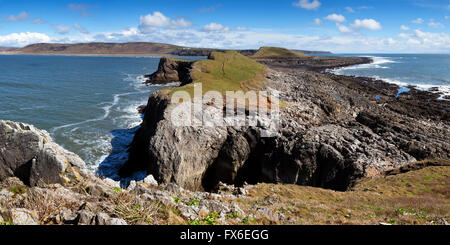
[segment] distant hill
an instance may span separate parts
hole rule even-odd
[[[73,55],[125,55],[160,56],[168,56],[172,55],[177,56],[208,56],[211,52],[218,51],[228,51],[225,49],[198,48],[185,47],[174,45],[161,43],[141,42],[117,43],[105,43],[96,42],[92,43],[65,44],[55,43],[42,43],[34,44],[21,48],[6,48],[0,47],[0,52],[13,52],[17,54],[50,54]],[[246,56],[251,56],[259,53],[260,56],[264,54],[266,55],[271,53],[280,56],[287,55],[290,57],[304,57],[305,54],[312,53],[327,53],[329,52],[313,51],[304,51],[300,52],[295,50],[290,50],[282,48],[263,47],[263,51],[250,49],[246,50],[235,50]]]
[[[131,43],[91,43],[69,44],[43,43],[33,44],[17,50],[18,52],[26,54],[82,54],[115,55],[141,55],[164,54],[170,54],[176,50],[183,48],[181,47],[169,44],[138,42]]]
[[[7,47],[0,47],[0,52],[11,52],[17,50],[17,48]]]
[[[300,50],[293,50],[295,51],[303,53],[309,55],[313,55],[324,54],[322,55],[329,54],[333,54],[332,52],[326,51],[316,51]]]
[[[301,52],[290,50],[285,48],[273,47],[261,47],[256,53],[250,56],[251,58],[260,59],[277,59],[284,58],[282,59],[295,58],[302,58],[307,57],[309,56]]]

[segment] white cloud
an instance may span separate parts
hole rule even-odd
[[[311,0],[313,1],[307,0],[299,0],[298,2],[294,2],[293,4],[294,6],[309,10],[316,10],[321,6],[321,2],[317,0]]]
[[[182,18],[180,18],[176,20],[172,20],[169,26],[168,27],[172,29],[186,28],[191,26],[193,25],[192,23],[187,21]]]
[[[229,28],[217,23],[212,22],[212,23],[205,25],[201,30],[205,32],[228,32],[229,30]]]
[[[20,47],[35,43],[50,42],[51,38],[45,34],[40,33],[28,32],[24,32],[20,33],[12,33],[7,35],[1,36],[0,37],[0,46],[5,46]]]
[[[51,42],[67,42],[71,43],[86,42],[159,42],[191,47],[201,47],[233,49],[255,49],[261,46],[280,46],[293,49],[318,50],[324,50],[339,53],[374,53],[405,52],[414,53],[421,52],[428,53],[433,52],[437,53],[439,52],[448,53],[450,50],[450,35],[442,33],[429,33],[418,30],[412,32],[412,33],[394,37],[373,37],[362,35],[348,35],[326,36],[303,35],[282,33],[275,30],[261,29],[255,29],[244,31],[240,31],[236,28],[228,28],[218,24],[216,25],[208,25],[211,29],[216,31],[205,31],[191,28],[183,29],[158,28],[153,32],[147,33],[143,33],[136,27],[130,27],[123,30],[83,35],[65,36],[59,39],[52,39]],[[342,32],[356,32],[351,27],[336,23],[340,27]],[[228,31],[217,31],[224,28]]]
[[[89,31],[82,26],[77,23],[75,23],[74,26],[74,28],[80,32],[80,33],[85,34],[89,34]]]
[[[450,19],[450,16],[446,16],[443,18],[447,19]]]
[[[238,27],[233,28],[234,30],[239,31],[248,31],[248,28],[244,27],[242,27],[238,26]]]
[[[336,24],[336,25],[338,29],[341,33],[352,33],[353,31],[352,29],[344,25],[337,23]]]
[[[377,30],[381,30],[382,28],[381,24],[375,20],[373,19],[364,19],[362,20],[356,19],[354,23],[352,26],[353,29],[358,29]]]
[[[48,22],[40,18],[36,18],[32,20],[32,23],[35,24],[44,24]]]
[[[337,22],[341,23],[346,21],[346,19],[343,15],[335,14],[331,14],[327,16],[324,19]]]
[[[404,31],[408,31],[410,28],[408,26],[402,25],[401,24],[400,29]]]
[[[381,30],[382,28],[381,24],[375,20],[371,19],[367,19],[359,20],[361,19],[356,19],[352,25],[348,26],[339,23],[335,23],[338,29],[341,33],[357,33],[357,31],[365,29],[366,30]]]
[[[428,24],[428,26],[435,28],[444,28],[444,25],[441,23],[433,21],[435,20],[430,20]]]
[[[7,22],[18,22],[26,20],[29,16],[29,14],[27,12],[23,11],[21,12],[17,15],[11,15],[4,20]]]
[[[411,37],[412,35],[413,34],[401,33],[396,36],[399,38],[401,38],[406,39]]]
[[[322,23],[321,19],[317,18],[314,20],[314,23],[315,25],[320,26]]]
[[[69,33],[71,29],[71,26],[59,25],[55,25],[52,27],[53,29],[56,33],[64,35],[65,34]]]
[[[184,28],[192,26],[192,23],[187,21],[182,18],[179,18],[175,20],[171,20],[170,18],[165,16],[165,15],[158,11],[156,11],[152,14],[150,14],[143,16],[141,16],[140,19],[139,30],[145,33],[151,32],[155,31],[157,27],[163,27],[173,29],[177,29]]]
[[[413,22],[411,23],[417,24],[421,24],[425,21],[421,18],[419,18],[410,22]]]
[[[354,9],[350,7],[348,7],[344,8],[348,11],[347,12],[351,13],[355,13],[355,10]]]

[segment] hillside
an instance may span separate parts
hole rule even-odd
[[[69,44],[57,44],[47,43],[33,44],[17,50],[19,53],[28,54],[92,54],[123,55],[131,54],[134,55],[143,55],[166,54],[170,54],[176,50],[182,48],[177,46],[168,44],[156,43],[134,42],[136,43],[91,43]]]
[[[249,57],[256,59],[285,59],[298,58],[302,58],[309,57],[305,54],[300,52],[278,47],[261,47],[256,53]]]
[[[17,50],[17,48],[7,47],[0,47],[0,52],[11,52]]]
[[[170,55],[177,56],[207,56],[212,52],[221,52],[230,51],[232,50],[204,48],[193,48],[161,43],[141,42],[117,43],[98,43],[83,43],[73,44],[51,43],[44,43],[32,44],[22,48],[18,48],[0,47],[0,52],[13,52],[16,54],[45,54],[78,55],[121,55],[158,56]],[[290,56],[297,57],[305,57],[303,53],[307,54],[328,53],[330,52],[314,51],[302,51],[301,54],[296,50],[290,50],[279,48],[270,48],[270,50],[277,49],[275,52],[279,55],[289,54]],[[245,50],[234,50],[245,56],[251,56],[261,50],[247,49]]]

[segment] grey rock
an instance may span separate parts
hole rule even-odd
[[[43,184],[76,182],[87,175],[84,162],[76,155],[64,149],[52,141],[50,136],[46,131],[36,129],[34,126],[26,124],[0,120],[0,180],[4,180],[5,178],[14,176],[19,178],[25,183],[33,186]]]
[[[106,225],[127,225],[127,222],[125,220],[118,218],[109,218],[111,219],[107,220]]]
[[[132,180],[132,182],[131,180],[127,188],[127,191],[133,191],[136,187],[137,183],[136,185],[136,181]]]
[[[118,188],[122,187],[120,185],[120,181],[115,181],[109,178],[106,178],[102,180],[103,183],[110,187],[114,188]]]
[[[61,217],[61,221],[66,224],[75,224],[78,214],[75,212],[71,210],[67,209],[63,210],[62,210],[59,215]]]
[[[154,179],[153,175],[148,175],[144,180],[143,179],[144,183],[146,183],[150,185],[157,186],[158,186],[158,182]]]
[[[85,210],[81,210],[78,212],[77,221],[78,221],[77,224],[80,225],[91,225],[95,224],[95,216],[91,211]]]
[[[110,219],[109,215],[108,215],[104,213],[98,213],[95,217],[95,221],[96,225],[106,225],[106,222]]]
[[[8,221],[15,225],[38,225],[38,221],[39,217],[37,213],[34,211],[26,209],[20,208],[14,208],[2,212],[1,215],[3,219],[4,220]]]

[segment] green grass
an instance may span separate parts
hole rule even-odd
[[[298,58],[302,58],[309,57],[309,56],[303,53],[297,51],[293,51],[288,49],[276,47],[261,47],[255,54],[251,56],[251,58],[258,59],[283,59]]]
[[[232,201],[239,203],[242,210],[248,215],[252,214],[256,216],[256,220],[251,224],[287,224],[272,217],[265,217],[252,212],[257,203],[262,203],[267,196],[276,195],[279,201],[273,205],[267,206],[273,213],[282,213],[285,217],[293,219],[295,224],[312,224],[316,225],[337,224],[372,224],[387,223],[399,225],[410,225],[417,224],[422,225],[435,223],[443,219],[450,220],[450,166],[431,166],[393,175],[361,179],[351,191],[345,192],[337,192],[329,190],[311,187],[292,185],[259,184],[250,190],[249,197],[244,199],[239,198]],[[249,223],[249,218],[243,218],[241,224]]]
[[[13,198],[17,197],[18,195],[22,195],[26,193],[26,188],[25,186],[17,185],[19,186],[15,186],[9,189],[10,192],[13,193]]]
[[[254,90],[259,91],[265,82],[266,81],[264,74],[266,67],[259,63],[234,51],[228,51],[224,52],[211,52],[210,59],[197,61],[193,65],[193,69],[191,73],[194,82],[178,88],[171,89],[169,93],[172,94],[177,91],[187,91],[193,98],[194,92],[194,85],[200,83],[202,84],[202,95],[209,91],[217,91],[224,95],[226,91],[245,91]]]

